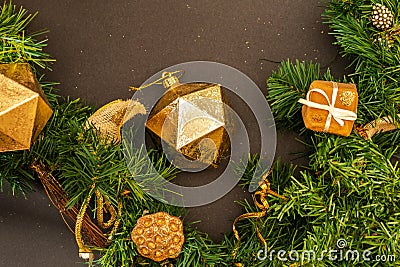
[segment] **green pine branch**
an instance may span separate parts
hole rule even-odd
[[[318,255],[324,249],[335,248],[338,238],[346,238],[349,249],[368,250],[383,255],[399,253],[400,173],[397,163],[400,139],[400,130],[375,135],[371,140],[365,140],[353,132],[348,138],[307,131],[310,163],[308,167],[299,174],[294,172],[295,167],[278,161],[274,164],[272,172],[268,178],[273,190],[286,197],[286,201],[270,196],[266,197],[270,206],[265,217],[258,220],[251,218],[240,222],[237,226],[241,239],[236,257],[231,256],[239,244],[232,233],[227,233],[221,244],[216,244],[206,235],[195,230],[185,220],[185,210],[162,203],[145,194],[146,181],[157,182],[160,176],[145,171],[149,166],[143,163],[148,154],[143,150],[135,150],[130,162],[125,162],[121,145],[108,144],[99,139],[95,129],[86,127],[86,120],[93,110],[78,100],[60,100],[54,92],[53,85],[40,81],[54,109],[54,113],[41,135],[29,151],[12,152],[0,154],[0,188],[4,180],[10,182],[13,193],[27,190],[31,181],[35,176],[29,166],[36,161],[45,163],[62,184],[70,199],[69,205],[80,205],[93,191],[92,186],[97,189],[116,206],[121,202],[123,208],[120,226],[107,248],[97,248],[103,256],[96,262],[105,266],[161,266],[140,256],[129,236],[137,220],[147,211],[151,213],[165,211],[172,215],[180,216],[184,219],[186,241],[180,256],[163,263],[164,267],[170,263],[180,267],[189,266],[234,266],[235,262],[249,266],[285,266],[292,264],[307,266],[345,266],[350,262],[333,262],[328,259],[320,261],[282,262],[274,255],[272,259],[261,260],[257,258],[258,251],[265,249],[256,234],[256,229],[260,230],[270,249],[291,251],[295,249],[300,252],[314,249]],[[372,4],[377,1],[356,0],[348,1],[331,0],[325,15],[339,45],[343,50],[343,55],[354,58],[356,73],[344,79],[357,84],[359,95],[358,118],[355,124],[364,124],[383,116],[391,116],[398,121],[400,102],[400,57],[399,38],[395,37],[394,47],[389,47],[384,43],[375,42],[376,37],[391,34],[392,30],[381,32],[374,28],[369,18]],[[302,126],[300,98],[304,98],[312,81],[319,79],[334,80],[329,70],[322,75],[319,65],[297,61],[293,64],[287,61],[268,79],[269,94],[268,98],[278,126],[299,130]],[[45,67],[52,60],[42,51],[46,41],[36,41],[37,34],[26,35],[26,27],[35,15],[28,15],[25,9],[18,9],[10,3],[4,3],[0,13],[1,62],[27,62],[34,66]],[[177,170],[170,166],[163,155],[151,152],[152,165],[165,179],[173,179]],[[257,156],[251,156],[241,181],[242,186],[250,185],[258,160]],[[395,24],[399,22],[400,3],[395,0],[381,0],[395,14]],[[260,212],[258,208],[250,201],[239,202],[245,212]],[[128,167],[136,173],[141,173],[142,184],[133,179]],[[375,266],[375,262],[353,262],[363,266]],[[96,217],[96,207],[93,203],[90,207]]]
[[[333,80],[329,70],[323,75],[321,75],[319,64],[308,63],[297,61],[293,64],[288,60],[281,63],[277,71],[272,73],[267,82],[268,88],[268,94],[267,98],[274,116],[275,121],[278,126],[288,129],[295,129],[302,125],[302,122],[300,110],[302,105],[297,102],[300,98],[305,98],[309,87],[312,82],[319,79]]]
[[[34,68],[37,66],[41,68],[49,67],[49,64],[54,61],[43,49],[47,46],[47,39],[36,40],[42,37],[47,31],[43,30],[38,32],[27,33],[26,28],[38,13],[32,14],[28,14],[27,10],[21,7],[19,9],[11,2],[4,2],[3,6],[0,9],[0,63],[14,63],[25,62],[30,64]]]

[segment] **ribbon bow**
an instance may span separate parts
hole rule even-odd
[[[357,114],[349,110],[334,107],[338,92],[338,86],[336,82],[331,82],[333,83],[332,102],[330,100],[327,94],[322,89],[316,88],[309,90],[306,96],[306,99],[300,99],[297,101],[310,107],[325,110],[329,112],[325,123],[324,132],[328,131],[331,123],[332,117],[340,126],[344,126],[344,120],[353,121],[357,119]],[[310,95],[313,91],[320,94],[327,100],[328,104],[326,105],[310,101]]]

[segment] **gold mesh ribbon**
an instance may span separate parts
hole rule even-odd
[[[138,114],[146,114],[145,108],[140,102],[132,100],[115,100],[103,106],[99,109],[92,115],[87,119],[86,129],[91,125],[98,130],[101,138],[105,140],[109,143],[111,142],[120,143],[121,141],[121,135],[120,131],[123,124],[127,121],[133,117]]]
[[[98,130],[101,138],[107,142],[121,143],[121,135],[120,130],[124,123],[138,114],[145,114],[146,112],[144,107],[140,102],[132,100],[115,100],[103,106],[99,109],[91,116],[88,119],[86,123],[86,128],[92,126]],[[86,246],[82,238],[82,226],[87,216],[86,212],[93,194],[96,196],[96,213],[98,225],[105,229],[113,227],[109,235],[110,241],[117,230],[120,223],[119,219],[122,214],[122,204],[118,202],[118,211],[114,208],[109,200],[102,196],[100,191],[95,188],[95,184],[93,184],[89,193],[82,205],[77,216],[75,228],[75,235],[79,250],[79,256],[89,260],[89,264],[93,259],[93,254],[90,248]],[[107,211],[110,215],[110,219],[106,222],[104,222],[104,211]]]
[[[262,181],[260,183],[260,188],[262,189],[254,193],[254,204],[262,211],[258,212],[254,212],[248,213],[241,215],[234,220],[233,227],[233,232],[235,237],[238,241],[236,246],[232,254],[233,258],[235,259],[237,255],[240,245],[240,238],[239,233],[236,229],[236,224],[240,221],[244,219],[256,218],[256,232],[258,239],[262,242],[265,247],[267,244],[264,238],[260,232],[257,225],[257,221],[261,218],[265,216],[267,211],[269,208],[269,204],[266,198],[269,195],[271,195],[281,199],[286,200],[286,197],[282,196],[275,192],[270,189],[270,183],[267,178],[272,171],[272,170],[268,171],[263,177]],[[239,267],[244,265],[241,263],[235,263],[235,266]]]
[[[369,123],[368,124],[357,127],[356,130],[361,136],[367,140],[371,139],[374,135],[381,132],[385,132],[394,130],[398,128],[399,128],[399,124],[395,122],[395,121],[391,116],[387,116],[387,117],[380,118]],[[400,114],[397,114],[398,117],[400,117]]]

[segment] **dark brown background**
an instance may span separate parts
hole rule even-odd
[[[210,60],[230,65],[245,73],[257,83],[262,91],[266,94],[266,79],[278,65],[261,59],[266,58],[276,62],[286,59],[312,60],[331,67],[335,76],[340,77],[345,72],[343,59],[336,57],[338,48],[332,45],[334,39],[327,34],[328,30],[322,23],[321,17],[326,1],[279,0],[239,1],[218,0],[186,1],[130,1],[124,0],[102,1],[88,0],[84,1],[72,0],[14,0],[15,4],[22,5],[30,11],[39,13],[29,30],[49,29],[47,50],[57,61],[53,66],[53,71],[47,74],[47,80],[60,82],[60,95],[84,99],[89,104],[98,106],[118,98],[130,98],[132,94],[127,88],[132,85],[138,86],[150,76],[162,69],[178,63],[195,60]],[[28,195],[28,200],[12,197],[5,192],[0,194],[0,266],[72,266],[81,261],[77,256],[77,248],[73,236],[63,223],[56,209],[51,206],[40,186],[35,185],[37,191]],[[222,199],[212,204],[191,210],[188,220],[200,220],[199,229],[208,233],[215,240],[220,240],[222,233],[230,231],[233,219],[242,212],[234,202],[247,195],[238,187]],[[293,161],[296,157],[292,153],[304,149],[295,139],[296,133],[278,132],[277,155],[285,161]],[[204,174],[190,177],[194,181]]]

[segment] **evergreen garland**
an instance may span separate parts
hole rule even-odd
[[[268,249],[304,252],[312,249],[320,256],[323,250],[335,249],[337,241],[342,238],[347,240],[347,249],[362,251],[371,250],[374,255],[399,254],[400,222],[400,189],[398,159],[400,136],[400,129],[375,135],[371,140],[366,140],[354,132],[347,138],[321,133],[317,133],[304,129],[301,118],[301,105],[296,100],[304,97],[312,81],[317,79],[336,80],[328,70],[322,74],[318,64],[286,61],[268,79],[269,99],[278,127],[294,129],[304,135],[309,148],[309,166],[298,173],[293,172],[296,167],[276,161],[269,179],[273,190],[287,198],[286,202],[272,197],[268,199],[270,206],[266,216],[256,221],[251,219],[242,221],[237,226],[241,236],[240,248],[235,258],[231,255],[238,243],[232,233],[227,233],[220,244],[215,244],[206,234],[200,233],[185,223],[185,241],[182,253],[177,259],[164,262],[163,266],[241,266],[290,266],[347,266],[352,263],[364,266],[377,266],[378,262],[358,261],[332,261],[327,257],[320,261],[312,261],[304,258],[299,262],[278,260],[276,252],[270,260],[269,254],[264,261],[257,258],[258,251],[265,249],[256,234],[256,226],[267,240]],[[164,211],[176,216],[185,216],[184,210],[158,202],[147,195],[131,176],[123,156],[121,145],[107,144],[100,140],[94,129],[85,129],[85,122],[93,111],[79,100],[61,99],[54,93],[53,83],[45,83],[42,78],[40,82],[54,110],[54,114],[30,151],[0,153],[0,189],[4,180],[10,183],[13,193],[29,191],[31,180],[35,179],[35,174],[30,167],[33,163],[44,163],[54,176],[58,178],[70,199],[69,206],[80,205],[96,188],[115,205],[121,202],[123,209],[120,226],[107,248],[98,248],[102,256],[97,262],[103,266],[161,266],[156,263],[139,256],[130,237],[131,230],[145,211],[153,212]],[[357,84],[359,95],[358,118],[355,123],[361,125],[385,116],[391,116],[399,124],[400,102],[400,38],[396,31],[399,20],[400,1],[394,0],[380,0],[394,15],[393,28],[383,31],[375,28],[370,18],[372,7],[378,1],[357,0],[347,1],[331,0],[324,15],[344,55],[353,59],[354,74],[342,79]],[[37,41],[38,34],[27,35],[24,30],[34,16],[6,2],[0,12],[1,62],[28,62],[34,67],[45,67],[53,60],[42,50],[46,41]],[[150,152],[155,167],[164,178],[173,179],[177,171],[157,152]],[[250,182],[258,157],[250,157],[249,164],[241,180],[242,186],[246,187]],[[246,212],[259,212],[255,204],[245,201],[239,203]],[[142,151],[138,151],[130,165],[141,169]],[[393,45],[378,40],[383,37],[394,40]],[[95,205],[90,205],[95,216]],[[387,266],[397,264],[386,262]]]

